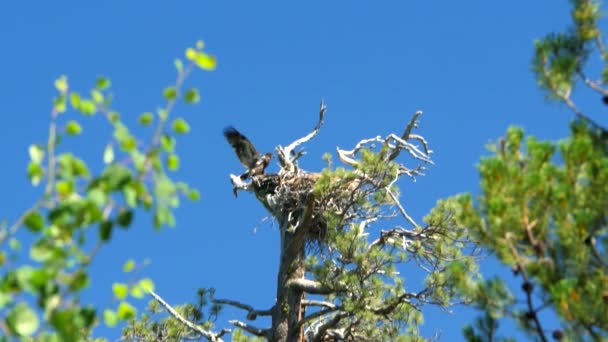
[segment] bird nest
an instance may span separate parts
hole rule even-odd
[[[327,232],[327,223],[324,215],[326,209],[315,195],[315,185],[320,176],[320,174],[304,173],[280,175],[271,174],[259,176],[252,180],[253,188],[257,198],[263,203],[268,210],[288,232],[293,233],[297,232],[308,242],[319,242],[324,240]]]

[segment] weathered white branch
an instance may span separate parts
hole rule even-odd
[[[305,317],[298,322],[296,328],[299,329],[303,326],[307,324],[307,323],[318,319],[322,321],[323,320],[324,320],[323,316],[326,316],[336,312],[337,308],[338,307],[334,308],[329,308],[318,311],[311,314]]]
[[[298,158],[304,154],[303,151],[301,151],[294,153],[295,148],[304,143],[309,141],[317,135],[323,123],[323,121],[326,111],[326,106],[324,102],[325,101],[321,101],[319,114],[319,118],[317,124],[313,130],[307,135],[293,142],[286,147],[283,147],[279,145],[276,149],[279,161],[282,167],[282,169],[290,171],[294,169],[294,163]]]
[[[311,280],[307,279],[303,279],[291,279],[286,282],[286,287],[297,290],[305,292],[311,294],[329,294],[334,292],[334,291],[322,285],[318,282]]]
[[[248,312],[247,319],[251,320],[255,320],[259,316],[268,316],[272,315],[272,309],[264,310],[258,310],[249,305],[238,302],[238,301],[226,299],[213,299],[213,303],[220,304],[230,305],[244,310]]]
[[[160,304],[174,317],[183,324],[195,332],[199,333],[200,335],[204,337],[208,340],[214,342],[222,342],[224,341],[220,338],[226,333],[231,331],[228,329],[224,329],[218,333],[214,333],[203,329],[185,318],[176,311],[166,302],[157,294],[153,291],[149,289],[148,293],[155,298],[156,301]]]
[[[326,332],[330,329],[334,327],[344,318],[348,316],[346,313],[339,313],[324,323],[318,326],[316,330],[316,332],[312,340],[312,341],[317,342],[323,341],[324,336]]]
[[[314,300],[310,300],[304,299],[302,302],[303,305],[308,306],[314,306],[325,307],[330,309],[334,309],[337,307],[334,303],[326,301]]]
[[[263,338],[269,339],[269,330],[266,329],[262,329],[249,325],[246,323],[236,320],[230,320],[229,323],[246,331],[253,335],[260,337],[265,337]]]
[[[395,204],[397,206],[403,217],[415,227],[418,227],[418,225],[409,215],[401,204],[400,202],[394,193],[387,187],[386,189],[385,189]]]

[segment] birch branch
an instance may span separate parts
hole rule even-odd
[[[219,333],[215,333],[205,330],[193,323],[188,320],[181,315],[166,302],[157,294],[154,291],[150,290],[147,292],[168,311],[172,316],[192,330],[198,333],[204,337],[208,340],[212,342],[222,342],[224,341],[220,338],[226,333],[231,331],[228,329],[223,329]]]

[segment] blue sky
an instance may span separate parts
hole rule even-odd
[[[177,108],[176,112],[190,120],[192,132],[177,143],[182,160],[179,177],[202,191],[202,201],[183,204],[177,213],[177,228],[154,232],[150,218],[139,215],[132,230],[116,234],[111,244],[103,248],[94,264],[92,286],[83,301],[97,305],[112,305],[111,282],[128,280],[121,272],[122,265],[128,258],[153,261],[139,275],[154,278],[158,292],[173,305],[193,299],[197,287],[216,286],[218,297],[231,297],[264,309],[273,305],[278,254],[278,229],[269,223],[265,210],[247,193],[234,199],[227,174],[243,170],[220,132],[230,123],[247,135],[261,151],[272,151],[277,144],[286,144],[308,132],[315,122],[321,97],[327,101],[328,113],[320,135],[306,146],[308,154],[300,163],[309,170],[322,169],[321,155],[338,147],[349,148],[360,139],[402,130],[413,111],[423,110],[420,133],[430,141],[436,165],[415,183],[403,182],[402,199],[411,215],[420,221],[438,199],[461,192],[479,190],[475,166],[487,143],[503,134],[510,123],[523,126],[527,132],[548,140],[567,136],[570,113],[560,105],[546,104],[530,70],[534,39],[567,26],[569,13],[566,1],[382,1],[318,1],[294,2],[272,1],[261,2],[231,1],[130,2],[116,1],[3,2],[0,6],[0,94],[3,116],[0,153],[5,159],[0,170],[0,185],[4,189],[0,217],[13,220],[32,203],[41,190],[31,188],[25,176],[28,145],[46,138],[54,79],[66,73],[73,89],[87,91],[99,74],[111,77],[114,106],[132,124],[141,112],[154,110],[163,103],[160,91],[174,80],[173,60],[198,39],[206,41],[206,50],[218,57],[218,69],[211,73],[196,72],[187,82],[201,88],[201,106]],[[471,310],[455,307],[452,315],[431,309],[422,332],[429,337],[439,330],[446,340],[459,340],[462,325],[474,318]],[[85,136],[69,146],[97,165],[111,132],[98,119],[82,120]],[[235,311],[228,310],[221,321],[234,317]],[[115,338],[119,332],[99,331]]]

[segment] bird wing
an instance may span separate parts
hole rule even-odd
[[[246,137],[233,127],[231,126],[225,128],[223,133],[226,138],[228,142],[234,149],[237,156],[242,164],[249,169],[253,168],[256,164],[260,156],[254,146]]]

